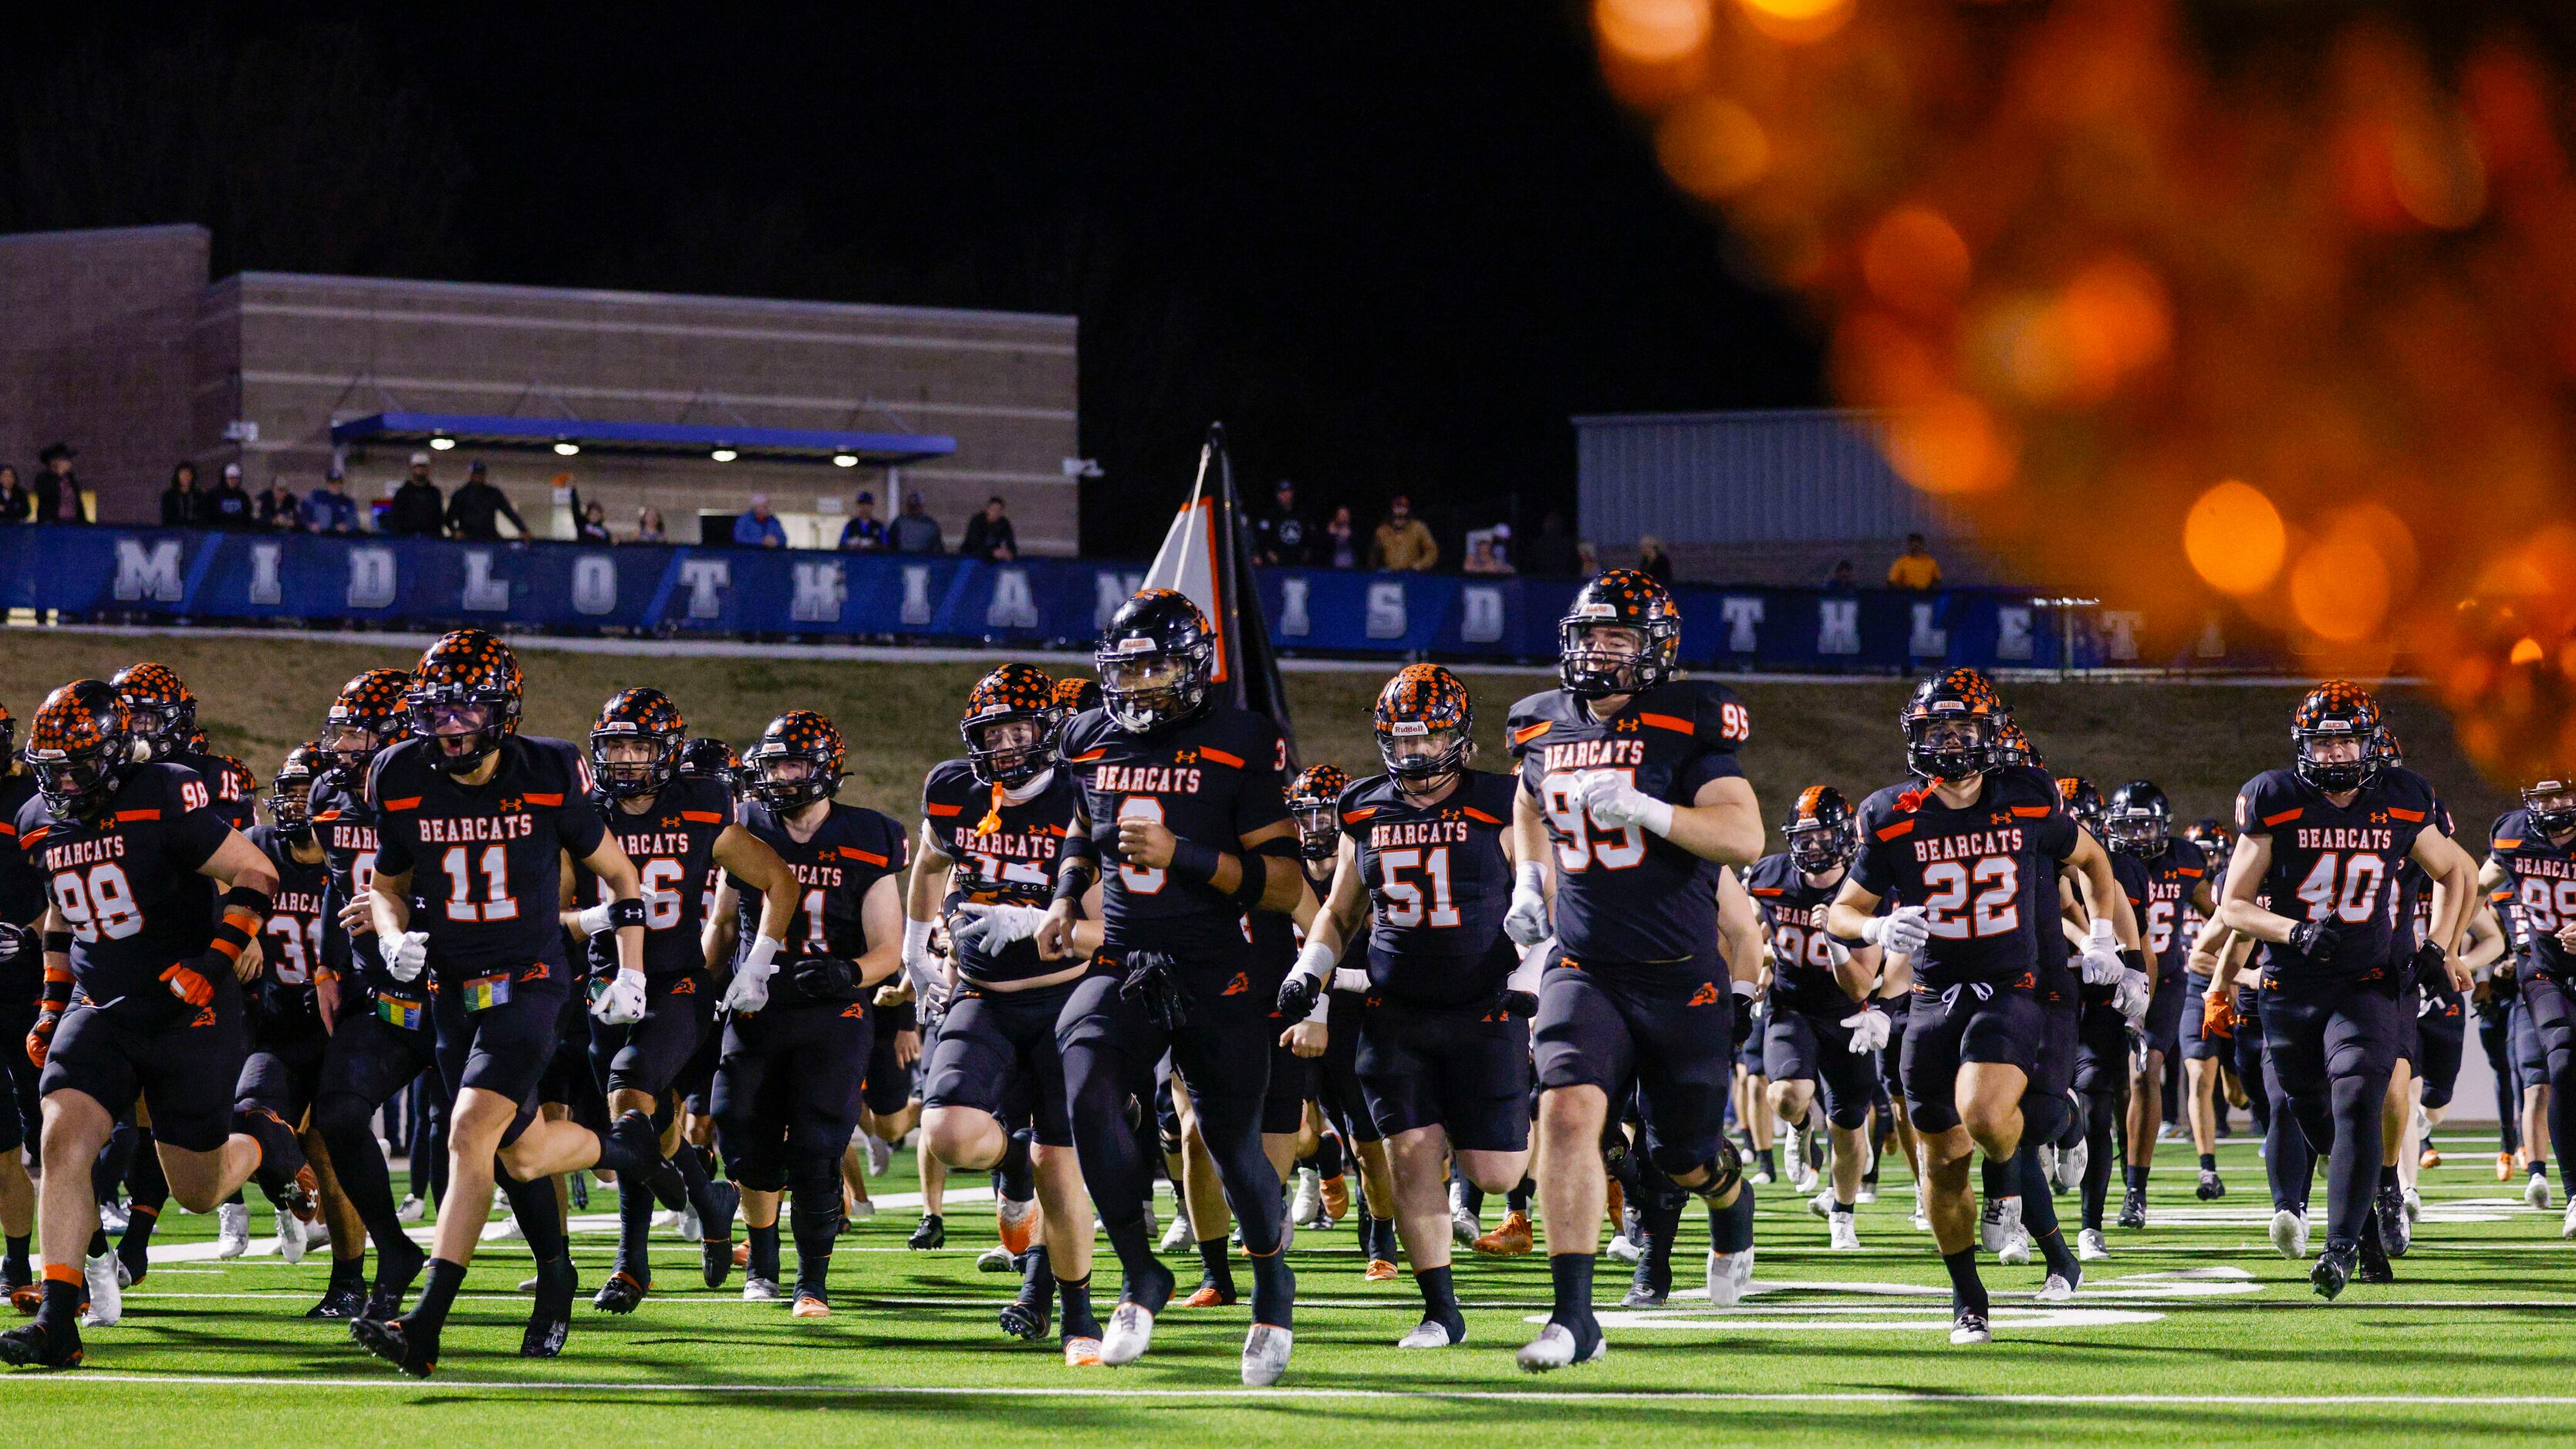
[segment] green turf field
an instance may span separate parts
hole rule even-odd
[[[603,1189],[575,1224],[585,1295],[566,1354],[546,1363],[517,1359],[527,1258],[517,1242],[488,1242],[445,1338],[438,1377],[405,1381],[349,1343],[344,1327],[302,1320],[325,1277],[320,1253],[291,1268],[264,1252],[224,1265],[206,1257],[212,1219],[173,1215],[118,1327],[89,1334],[89,1367],[68,1374],[11,1374],[0,1392],[21,1435],[72,1433],[79,1443],[537,1444],[607,1436],[637,1444],[781,1442],[1004,1443],[1600,1442],[2565,1442],[2576,1421],[2576,1248],[2494,1176],[2491,1134],[2442,1136],[2449,1163],[2425,1174],[2426,1221],[2394,1287],[2355,1287],[2329,1306],[2263,1240],[2268,1206],[2254,1143],[2240,1134],[2221,1153],[2231,1192],[2220,1204],[2194,1202],[2189,1144],[2164,1144],[2148,1232],[2110,1230],[2114,1252],[2064,1308],[2032,1307],[2040,1269],[1986,1267],[1998,1310],[1994,1345],[1950,1348],[1943,1274],[1926,1237],[1908,1230],[1902,1182],[1861,1211],[1862,1253],[1828,1254],[1823,1228],[1785,1184],[1762,1189],[1755,1294],[1724,1314],[1681,1292],[1666,1311],[1622,1317],[1625,1272],[1605,1259],[1600,1289],[1610,1357],[1542,1379],[1518,1374],[1510,1358],[1549,1296],[1541,1258],[1468,1262],[1458,1276],[1472,1336],[1459,1350],[1399,1354],[1388,1345],[1415,1320],[1411,1282],[1363,1284],[1349,1226],[1298,1235],[1298,1356],[1280,1388],[1244,1391],[1235,1375],[1246,1310],[1169,1311],[1146,1361],[1127,1369],[1066,1370],[1052,1344],[1005,1340],[993,1316],[1016,1282],[974,1270],[992,1229],[982,1193],[954,1195],[948,1249],[912,1254],[902,1244],[917,1211],[906,1153],[874,1190],[885,1206],[844,1240],[834,1271],[835,1318],[817,1324],[698,1285],[694,1247],[661,1234],[655,1295],[627,1319],[590,1311],[585,1294],[607,1273],[614,1194]],[[1675,1276],[1695,1290],[1706,1232],[1689,1227]]]

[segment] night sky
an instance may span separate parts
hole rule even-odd
[[[1573,505],[1573,413],[1814,404],[1821,393],[1814,336],[1782,300],[1744,277],[1720,228],[1665,187],[1641,138],[1599,86],[1578,5],[1114,6],[1058,3],[822,6],[750,22],[728,7],[447,5],[351,19],[318,6],[68,7],[11,21],[12,78],[0,108],[0,230],[194,221],[213,229],[217,275],[248,268],[1069,312],[1082,317],[1082,445],[1109,473],[1085,500],[1086,551],[1149,552],[1163,520],[1104,500],[1177,499],[1206,421],[1225,419],[1247,490],[1295,476],[1315,503],[1353,502],[1366,525],[1388,492],[1407,490],[1436,523],[1460,528]]]

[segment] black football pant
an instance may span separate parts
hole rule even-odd
[[[2562,1180],[2571,1201],[2576,1201],[2576,998],[2566,981],[2547,975],[2535,975],[2523,983],[2523,1001],[2543,1050],[2549,1088],[2548,1114],[2551,1145],[2557,1156]],[[2499,1108],[2511,1111],[2517,1103]]]
[[[2379,979],[2356,982],[2287,982],[2268,977],[2261,996],[2266,1048],[2301,1135],[2327,1166],[2328,1213],[2326,1241],[2329,1249],[2355,1247],[2374,1206],[2382,1156],[2381,1122],[2388,1088],[2403,1039],[2400,999],[2383,969]]]
[[[371,997],[356,993],[324,1047],[319,1083],[314,1093],[313,1120],[330,1154],[332,1167],[343,1193],[364,1223],[381,1256],[390,1250],[395,1258],[407,1261],[411,1245],[398,1218],[388,1166],[372,1126],[376,1111],[396,1092],[434,1067],[434,1040],[426,1011],[415,1014],[421,1025],[406,1029],[378,1016]],[[443,1135],[415,1132],[410,1146],[414,1171],[418,1175],[424,1151],[446,1156]]]

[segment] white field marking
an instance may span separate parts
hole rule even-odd
[[[1704,1331],[1945,1331],[1953,1325],[1950,1311],[1944,1307],[1916,1311],[1908,1316],[1868,1318],[1837,1314],[1890,1313],[1888,1309],[1817,1310],[1826,1316],[1762,1316],[1766,1314],[1801,1315],[1803,1311],[1789,1309],[1751,1310],[1601,1310],[1595,1314],[1601,1328]],[[1996,1332],[2136,1325],[2162,1321],[2167,1315],[2145,1311],[2079,1308],[2029,1309],[1998,1307],[1991,1312],[1991,1323]],[[1522,1321],[1542,1325],[1550,1320],[1546,1313],[1526,1315]]]
[[[2228,1297],[2262,1292],[2263,1286],[2251,1271],[2234,1267],[2212,1267],[2097,1278],[2088,1276],[2077,1291],[2083,1299],[2162,1299]],[[1903,1298],[1947,1298],[1950,1290],[1945,1286],[1854,1281],[1757,1279],[1748,1286],[1748,1295],[1791,1291]],[[1758,1310],[1772,1312],[1861,1312],[1870,1310],[1803,1305]],[[1992,1296],[1999,1299],[2035,1296],[2036,1290],[1993,1292]]]
[[[848,1295],[844,1310],[853,1314],[862,1309],[929,1308],[989,1309],[1008,1299],[1003,1293],[943,1297]],[[2391,1310],[2576,1310],[2576,1298],[2557,1299],[2403,1300],[2370,1305]],[[656,1294],[648,1300],[655,1308],[674,1307],[783,1311],[789,1306],[784,1299],[752,1304],[725,1290],[689,1290],[674,1294]],[[126,1300],[311,1302],[313,1291],[160,1292],[129,1290],[123,1296]],[[1757,1322],[1755,1315],[1902,1313],[1903,1308],[1819,1305],[1801,1308],[1786,1306],[1767,1308],[1738,1308],[1728,1313],[1743,1316],[1741,1327],[1779,1326]],[[1300,1306],[1317,1309],[1399,1312],[1419,1316],[1420,1303],[1396,1299],[1301,1299]],[[1522,1302],[1461,1300],[1462,1311],[1530,1313],[1527,1322],[1545,1322],[1546,1314],[1532,1311],[1545,1305]],[[2213,1308],[2294,1309],[2309,1306],[2302,1300],[2277,1298],[2261,1302],[2247,1301],[2207,1305]],[[525,1293],[459,1293],[458,1301],[525,1305],[529,1300]],[[1712,1317],[1703,1326],[1723,1327],[1728,1320]],[[2007,1309],[2002,1312],[2033,1313],[2041,1310]],[[1843,1323],[1835,1326],[1865,1328],[1864,1324]]]
[[[2576,1395],[2210,1395],[1985,1393],[1934,1391],[1814,1392],[1737,1392],[1690,1390],[1500,1390],[1271,1387],[1143,1388],[1006,1386],[631,1382],[568,1380],[415,1380],[399,1377],[310,1377],[118,1374],[87,1370],[80,1372],[11,1379],[25,1387],[81,1388],[90,1386],[424,1392],[489,1391],[788,1396],[965,1398],[988,1397],[1130,1400],[1430,1400],[1637,1403],[1884,1405],[1974,1403],[2035,1406],[2242,1407],[2435,1407],[2504,1408],[2576,1406]]]

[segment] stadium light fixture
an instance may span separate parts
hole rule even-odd
[[[727,447],[717,447],[710,454],[711,459],[720,463],[735,461],[737,454],[734,449]]]
[[[455,439],[443,436],[430,438],[428,445],[431,449],[438,451],[447,451],[453,449],[455,445]]]
[[[860,460],[853,454],[845,453],[835,454],[832,460],[834,466],[842,468],[849,468],[857,466]]]
[[[557,441],[553,446],[553,451],[560,456],[569,457],[579,455],[580,449],[578,445],[570,441]]]

